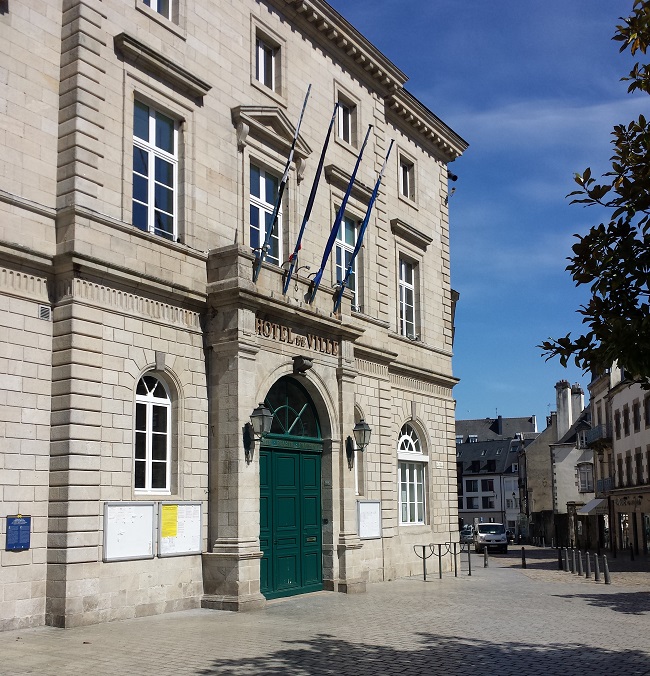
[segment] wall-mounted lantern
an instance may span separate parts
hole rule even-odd
[[[250,415],[250,422],[246,423],[243,429],[243,440],[246,462],[251,463],[255,446],[255,440],[261,440],[270,432],[273,418],[273,415],[262,401]]]

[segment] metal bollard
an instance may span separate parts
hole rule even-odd
[[[457,543],[453,542],[453,549],[454,569],[454,573],[455,577],[458,577],[457,553]]]
[[[423,573],[423,580],[426,581],[426,561],[425,550],[426,546],[424,544],[422,547]]]
[[[564,547],[563,552],[563,569],[565,572],[569,572],[569,568],[568,549]]]
[[[557,550],[558,558],[558,570],[563,570],[562,554],[562,550],[560,549]]]
[[[525,569],[526,569],[526,556],[525,549],[523,546],[521,551],[522,553],[522,568]]]
[[[633,561],[635,560],[634,554],[634,550],[633,545],[631,542],[629,546],[630,552],[630,560]]]
[[[594,577],[595,582],[600,582],[600,567],[599,558],[597,554],[594,559],[595,566]]]
[[[485,547],[484,550],[484,568],[485,568],[489,567],[489,560],[487,547]]]
[[[586,555],[586,559],[585,578],[587,579],[591,579],[591,565],[590,554],[588,551],[584,554]]]
[[[575,575],[576,569],[576,555],[575,550],[573,547],[571,550],[571,561],[570,572]]]
[[[467,552],[468,550],[468,575],[470,576],[472,575],[471,560],[471,547],[468,543]]]
[[[580,576],[584,575],[583,574],[583,569],[582,552],[578,550],[578,565],[577,574]]]
[[[603,557],[603,562],[604,578],[605,584],[611,584],[611,580],[608,565],[607,558],[604,554]]]
[[[546,547],[545,538],[546,537],[542,537],[542,542],[541,546],[544,548]]]
[[[441,544],[437,544],[438,549],[438,553],[439,569],[439,579],[442,579],[442,565]]]

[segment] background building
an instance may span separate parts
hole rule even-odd
[[[591,429],[589,408],[584,408],[584,393],[579,384],[571,385],[565,380],[556,383],[556,410],[549,416],[546,429],[521,453],[519,462],[522,529],[528,527],[528,537],[549,544],[587,546],[596,546],[596,520],[577,518],[579,511],[594,498],[594,481],[593,454],[586,441],[587,435]]]
[[[591,397],[591,414],[595,424],[586,439],[595,453],[596,498],[585,512],[598,517],[600,541],[615,550],[632,548],[635,553],[648,553],[650,544],[650,394],[626,374],[624,370],[615,365],[605,373],[594,376],[589,386]]]
[[[450,289],[447,166],[467,147],[463,140],[404,89],[406,76],[323,0],[215,1],[30,0],[6,4],[0,16],[0,49],[4,63],[3,179],[0,195],[0,383],[3,417],[0,425],[2,537],[13,544],[0,558],[0,628],[43,624],[70,626],[199,606],[236,609],[259,607],[268,598],[318,589],[362,591],[365,583],[420,571],[413,544],[448,541],[457,536],[451,355],[455,296]],[[334,312],[333,295],[352,249],[391,140],[395,142],[360,256],[340,310]],[[322,178],[293,279],[285,292],[284,281],[335,102],[340,104]],[[266,234],[308,84],[311,94],[297,141],[276,229],[256,283],[251,275],[255,256]],[[318,294],[310,303],[311,279],[319,264],[369,124],[371,133]],[[260,401],[274,414],[271,433],[252,450],[248,419]],[[372,427],[372,442],[363,453],[353,446],[352,431],[363,419]]]
[[[496,419],[456,420],[456,457],[458,484],[458,505],[460,525],[471,524],[482,521],[492,521],[506,524],[507,528],[518,535],[519,501],[519,452],[534,440],[537,435],[535,416],[524,418],[505,418],[499,415]]]

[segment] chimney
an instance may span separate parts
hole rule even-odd
[[[557,440],[563,437],[570,428],[573,421],[572,413],[571,388],[570,383],[566,380],[562,380],[555,384],[556,392],[557,428]]]
[[[502,415],[498,415],[497,422],[497,433],[499,436],[503,436],[503,420]]]
[[[582,412],[584,408],[584,391],[579,383],[575,383],[571,388],[571,397],[572,419],[573,421],[578,420],[577,419]]]

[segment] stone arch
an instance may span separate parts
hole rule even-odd
[[[312,370],[303,375],[297,376],[293,375],[293,362],[288,362],[275,369],[264,378],[259,386],[256,401],[262,402],[272,386],[283,377],[288,376],[292,377],[305,388],[312,400],[318,414],[321,428],[321,434],[323,441],[332,443],[338,439],[338,417],[336,413],[337,408],[333,396],[329,391],[324,381],[320,375]]]

